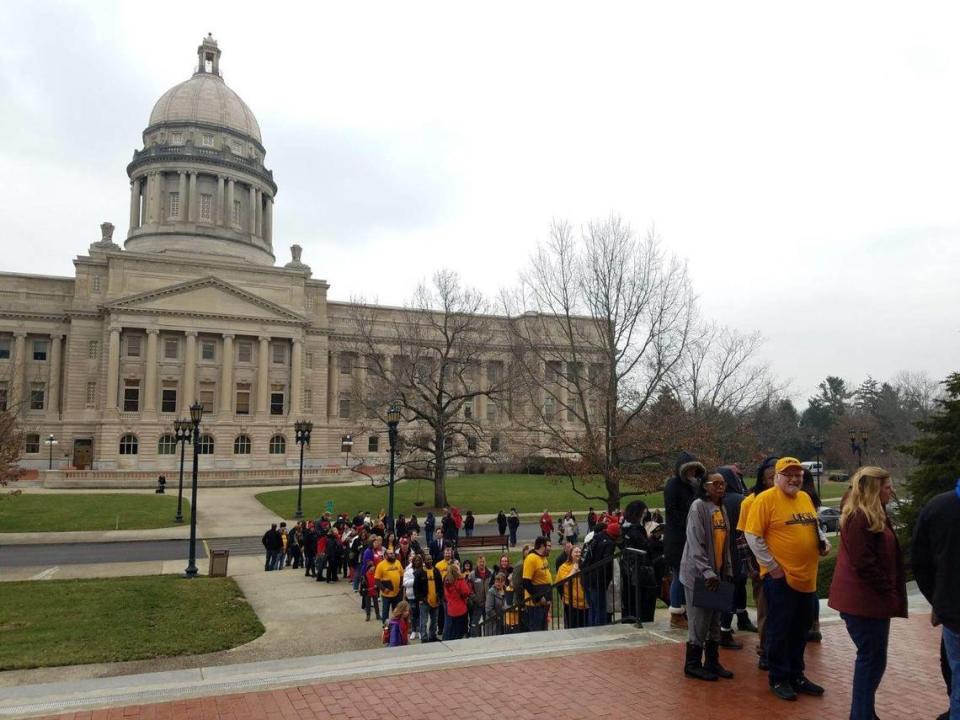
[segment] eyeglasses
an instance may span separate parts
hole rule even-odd
[[[722,480],[715,480],[713,481],[705,481],[703,485],[724,486],[726,485],[726,481]]]

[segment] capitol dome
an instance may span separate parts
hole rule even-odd
[[[149,126],[172,123],[207,123],[231,129],[261,142],[260,128],[251,110],[241,98],[227,86],[219,75],[198,71],[194,76],[165,92],[154,106],[149,119]]]

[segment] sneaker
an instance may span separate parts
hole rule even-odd
[[[791,684],[786,682],[780,682],[771,686],[771,692],[779,698],[788,701],[797,701],[797,694]]]
[[[818,685],[808,679],[803,675],[801,675],[796,679],[791,684],[796,693],[800,693],[818,697],[823,696],[825,691],[823,687]]]

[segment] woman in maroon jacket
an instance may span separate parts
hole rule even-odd
[[[897,538],[885,509],[893,491],[889,473],[878,467],[862,467],[852,478],[850,492],[844,504],[840,519],[841,542],[830,591],[828,605],[839,612],[857,649],[852,693],[851,720],[875,720],[874,705],[875,695],[886,667],[890,622],[891,617],[908,617],[903,559]]]

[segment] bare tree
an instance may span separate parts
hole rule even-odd
[[[20,458],[23,445],[23,434],[18,425],[15,410],[8,409],[0,413],[0,486],[6,486],[9,482],[17,480],[20,476],[22,471],[17,464]]]
[[[644,483],[641,469],[648,459],[636,442],[636,424],[644,421],[644,412],[672,370],[685,356],[694,324],[695,303],[685,264],[665,252],[652,232],[640,238],[617,216],[589,223],[577,237],[568,222],[554,222],[547,242],[538,249],[518,291],[504,298],[508,311],[516,315],[513,323],[514,359],[521,381],[515,386],[522,397],[514,404],[513,421],[527,430],[531,450],[557,458],[574,491],[586,499],[603,501],[612,510],[627,496],[639,494]],[[624,492],[623,483],[632,484],[634,491]],[[594,488],[598,478],[603,488]]]
[[[442,270],[434,275],[431,285],[419,285],[410,304],[401,311],[357,302],[351,316],[354,345],[366,376],[359,388],[358,400],[366,415],[383,423],[389,403],[398,402],[402,412],[400,465],[404,474],[429,478],[434,483],[434,507],[447,505],[446,479],[449,466],[494,456],[486,439],[489,425],[481,417],[481,407],[487,417],[495,416],[509,380],[504,364],[497,365],[498,352],[506,354],[509,350],[504,318],[493,317],[488,301],[477,291],[463,286],[457,273]],[[494,403],[494,412],[488,411],[487,404]]]

